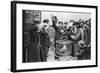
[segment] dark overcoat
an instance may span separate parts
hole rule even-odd
[[[37,32],[37,28],[32,28],[32,30],[31,28],[29,32],[30,36],[30,40],[31,44],[29,49],[28,58],[28,62],[41,62],[40,54],[39,41],[39,33]]]

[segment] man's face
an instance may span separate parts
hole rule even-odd
[[[47,31],[48,27],[46,24],[44,27],[45,31]]]
[[[60,30],[63,28],[61,23],[60,23],[57,25],[59,29]]]
[[[62,27],[63,24],[61,23],[59,23],[58,26]]]
[[[64,23],[65,26],[69,25],[67,24],[69,23]]]
[[[72,21],[69,23],[74,24],[74,22]]]

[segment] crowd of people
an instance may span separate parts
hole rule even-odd
[[[53,54],[51,54],[55,60],[60,61],[60,58],[64,56],[65,57],[71,56],[72,57],[76,59],[77,60],[86,60],[91,58],[91,19],[85,20],[80,19],[77,21],[72,20],[68,21],[66,19],[66,22],[60,21],[58,20],[57,16],[52,16],[51,19],[50,19],[45,19],[41,22],[43,23],[37,22],[39,21],[34,21],[34,23],[29,32],[30,36],[31,47],[29,48],[31,48],[28,60],[30,61],[28,62],[46,62],[48,57],[49,55],[50,57],[50,50],[53,51]],[[50,20],[53,22],[51,23],[50,24]]]

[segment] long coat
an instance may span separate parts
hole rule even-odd
[[[32,30],[31,28],[29,32],[30,36],[30,39],[31,45],[29,49],[28,56],[28,62],[41,62],[40,54],[39,41],[39,33],[38,33],[36,28],[32,28]]]
[[[40,45],[41,45],[40,49],[40,53],[41,61],[43,62],[47,61],[47,57],[50,45],[50,42],[48,34],[46,31],[40,31],[39,35],[40,37]]]

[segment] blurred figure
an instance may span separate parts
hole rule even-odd
[[[58,28],[60,36],[59,37],[56,41],[56,48],[55,52],[56,56],[56,59],[59,60],[59,58],[67,56],[70,56],[71,54],[72,48],[72,44],[71,46],[72,41],[70,39],[71,32],[66,30],[65,32],[63,28],[63,24],[60,20],[58,23]],[[70,29],[70,28],[69,27],[69,29]]]
[[[40,23],[38,21],[34,21],[34,23],[29,31],[30,38],[30,42],[31,44],[29,49],[27,50],[29,50],[28,53],[28,62],[41,62],[41,56],[40,58],[41,54],[40,56],[40,50],[39,46],[41,45],[39,45],[40,39],[39,41],[40,36],[39,38],[38,26],[36,26]]]
[[[68,24],[66,29],[68,29],[73,26],[74,22],[74,20],[70,20],[70,22]]]
[[[80,48],[78,42],[82,39],[81,35],[82,37],[82,30],[81,32],[82,28],[81,26],[78,26],[76,32],[75,33],[71,35],[71,39],[73,42],[72,49],[73,47],[72,51],[72,55],[73,57],[77,57],[79,54],[79,50]]]
[[[80,53],[83,49],[83,52],[79,55],[79,59],[83,60],[84,59],[90,59],[91,57],[91,44],[90,46],[91,40],[91,29],[90,29],[88,24],[87,26],[87,22],[89,21],[86,21],[83,26],[83,35],[84,33],[83,38],[84,38],[83,41],[85,42],[80,44],[84,46],[80,46]]]
[[[48,54],[48,61],[54,61],[55,59],[55,40],[54,42],[55,36],[55,29],[51,26],[49,26],[48,30],[47,28],[48,32],[48,33],[50,41],[50,46]]]
[[[49,25],[48,26],[49,20],[47,19],[45,20],[43,20],[43,26],[41,23],[41,27],[43,28],[41,28],[39,33],[40,35],[40,48],[41,60],[42,62],[46,62],[47,61],[48,53],[50,45],[50,41],[49,36],[47,32],[47,29]]]
[[[64,22],[63,27],[63,31],[64,29],[65,33],[68,25],[68,22]]]
[[[56,32],[58,30],[57,27],[58,18],[56,16],[52,16],[51,18],[52,22],[52,26],[55,30]]]
[[[64,32],[63,27],[63,22],[61,21],[59,21],[57,25],[59,31],[62,33]]]

